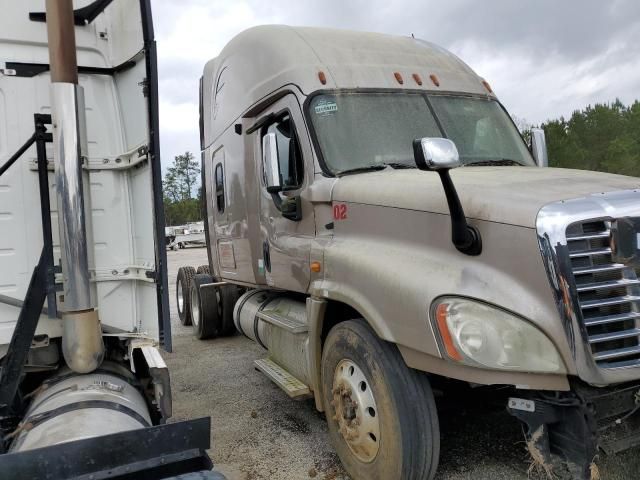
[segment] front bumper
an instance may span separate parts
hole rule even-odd
[[[640,445],[640,381],[602,388],[593,387],[577,380],[571,383],[571,392],[561,392],[531,391],[521,397],[509,399],[507,410],[527,425],[527,443],[530,450],[550,464],[550,453],[558,454],[573,465],[577,466],[583,479],[591,478],[590,467],[599,450],[609,455]]]

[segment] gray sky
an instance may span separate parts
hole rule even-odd
[[[276,23],[303,26],[320,26],[416,36],[436,43],[452,51],[488,81],[511,114],[534,123],[561,116],[569,117],[572,111],[597,102],[608,102],[618,98],[627,104],[640,97],[640,0],[421,0],[322,0],[180,0],[153,0],[156,39],[158,43],[161,136],[163,165],[170,163],[174,156],[190,149],[199,158],[198,105],[198,80],[205,62],[216,55],[234,35],[251,26]]]

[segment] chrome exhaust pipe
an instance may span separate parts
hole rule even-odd
[[[104,346],[99,318],[95,308],[95,293],[90,279],[91,243],[89,238],[91,215],[88,174],[83,168],[87,150],[86,139],[84,98],[82,88],[78,86],[75,36],[73,20],[73,8],[71,0],[47,0],[46,6],[51,72],[51,90],[55,173],[63,280],[63,309],[62,316],[63,326],[62,349],[67,365],[77,373],[86,373],[93,371],[101,364],[104,356]]]

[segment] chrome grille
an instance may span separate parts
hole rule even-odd
[[[640,364],[640,269],[633,268],[621,263],[614,262],[610,243],[610,222],[604,220],[574,223],[568,227],[566,233],[570,259],[583,323],[587,331],[589,347],[596,364],[602,368],[613,368]]]

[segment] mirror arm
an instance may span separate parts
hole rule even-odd
[[[277,192],[269,192],[278,211],[282,212],[282,206],[283,200]]]
[[[275,113],[270,113],[266,115],[257,120],[253,125],[246,130],[245,135],[249,135],[266,125],[272,122],[272,121],[275,117]]]
[[[482,251],[482,242],[480,232],[473,226],[468,225],[467,220],[456,190],[449,173],[449,169],[442,169],[438,171],[445,193],[450,213],[452,229],[452,242],[459,251],[468,255],[475,256],[479,255]]]
[[[278,193],[271,193],[272,198],[276,207],[281,213],[283,217],[296,222],[302,220],[301,207],[301,201],[299,196],[291,197],[286,198],[283,200]],[[294,209],[290,210],[283,206],[290,206],[293,202]]]

